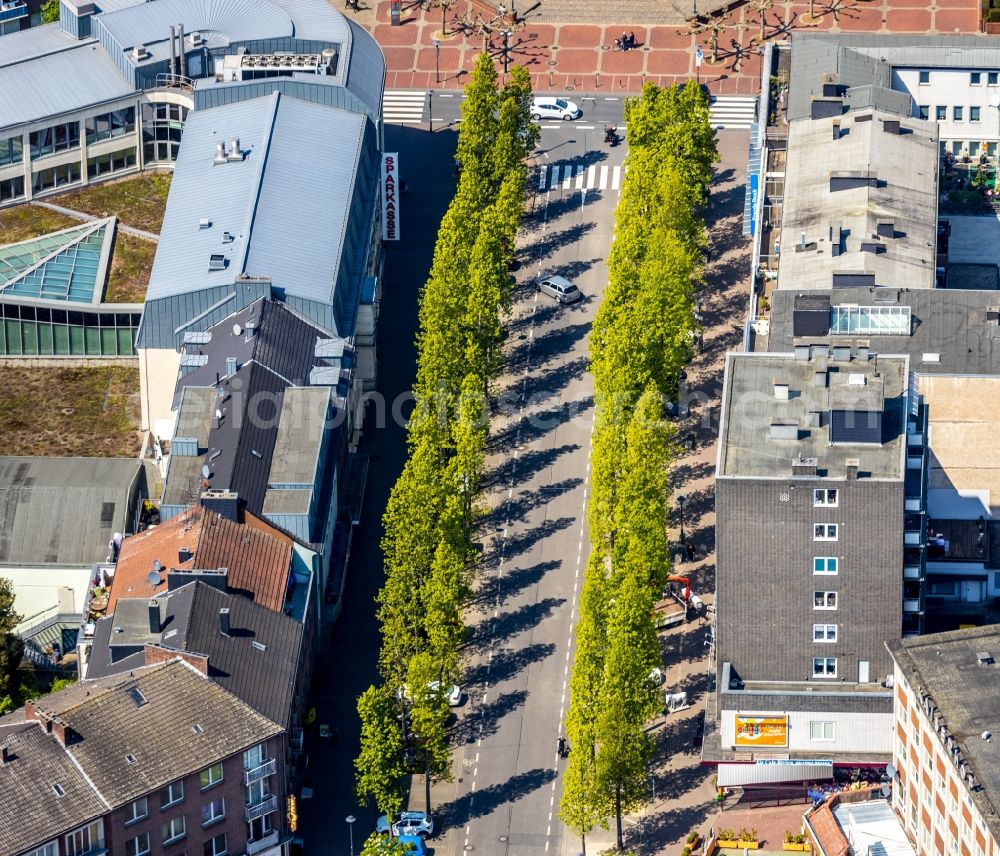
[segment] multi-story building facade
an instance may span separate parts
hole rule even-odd
[[[819,346],[785,354],[729,354],[727,361],[716,475],[718,746],[709,747],[722,758],[739,758],[741,752],[772,752],[822,758],[845,757],[873,763],[888,754],[891,729],[891,693],[884,687],[892,665],[883,648],[884,638],[901,634],[908,601],[903,558],[904,543],[922,538],[920,514],[908,521],[904,512],[908,495],[920,500],[921,447],[913,443],[918,423],[908,403],[909,358]]]
[[[893,733],[893,806],[921,856],[992,856],[1000,852],[1000,748],[991,744],[1000,728],[1000,667],[994,656],[1000,654],[1000,630],[994,625],[887,642],[893,663],[894,720]]]
[[[277,855],[290,837],[285,832],[280,743],[281,727],[255,711],[188,664],[177,660],[136,670],[129,674],[72,686],[28,703],[23,710],[0,721],[0,853],[4,856],[95,856],[109,852],[131,856],[189,853],[217,856],[236,853]]]

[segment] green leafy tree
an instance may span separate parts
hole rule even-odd
[[[17,613],[14,607],[14,596],[13,585],[9,579],[0,578],[0,699],[9,696],[13,698],[19,685],[18,680],[18,673],[23,655],[24,646],[22,641],[13,631],[22,620],[22,616]]]
[[[450,711],[446,694],[456,670],[457,659],[453,653],[450,662],[442,662],[428,652],[421,652],[410,659],[407,685],[410,702],[409,711],[414,750],[418,766],[423,770],[425,786],[425,811],[431,814],[431,798],[430,789],[432,780],[451,780],[450,750],[446,728]]]
[[[360,852],[360,856],[405,856],[412,851],[412,847],[389,836],[380,835],[373,832],[365,841]]]
[[[408,770],[402,731],[398,717],[401,707],[388,688],[371,686],[358,698],[358,711],[361,721],[361,751],[355,762],[358,800],[363,804],[373,799],[380,812],[391,816],[400,811],[403,805]]]
[[[60,16],[59,0],[45,0],[41,7],[41,23],[50,23],[58,21]]]

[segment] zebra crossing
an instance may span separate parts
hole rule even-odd
[[[390,90],[384,90],[382,106],[383,110],[383,120],[387,123],[410,124],[420,124],[423,120],[423,116],[426,100],[426,95],[424,91],[403,90]]]
[[[625,171],[622,165],[588,165],[558,164],[545,165],[540,168],[538,179],[539,192],[563,190],[605,190],[620,191],[622,179]]]
[[[756,96],[728,96],[720,95],[712,98],[710,105],[710,125],[716,129],[749,129],[756,118],[756,112],[757,100]]]

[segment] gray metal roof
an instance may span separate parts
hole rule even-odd
[[[27,57],[21,62],[0,68],[0,126],[5,128],[81,109],[107,101],[135,94],[135,90],[129,85],[103,50],[94,42],[75,42],[76,46],[34,58]],[[0,55],[4,54],[5,40],[11,36],[2,36],[0,40]],[[43,42],[56,41],[47,31]]]
[[[971,796],[994,838],[1000,838],[1000,739],[996,745],[980,736],[985,732],[1000,735],[1000,665],[1000,629],[995,624],[887,642],[888,648],[915,695],[921,690],[928,693],[941,715],[948,732],[957,743],[965,760],[981,787],[971,791]],[[979,664],[979,652],[988,653],[994,660],[988,664]]]
[[[1000,375],[1000,326],[995,318],[987,318],[987,312],[1000,312],[1000,294],[994,291],[975,291],[944,289],[900,289],[834,288],[829,293],[832,305],[858,304],[862,306],[909,307],[911,314],[910,335],[806,336],[794,337],[793,316],[799,292],[783,290],[774,291],[771,298],[770,329],[766,346],[771,352],[782,353],[792,350],[795,345],[825,342],[832,344],[862,344],[875,352],[891,354],[905,353],[911,355],[911,368],[920,373]],[[923,360],[925,354],[938,354],[937,361]]]
[[[146,310],[139,338],[142,347],[174,347],[184,329],[203,329],[270,290],[266,280],[242,281],[240,276],[266,278],[294,304],[329,329],[353,323],[356,300],[345,317],[334,316],[335,290],[352,288],[341,270],[346,252],[355,250],[345,241],[365,138],[365,116],[275,94],[189,114],[148,288]],[[236,137],[245,156],[240,162],[213,163],[217,143],[229,144]],[[214,302],[206,306],[192,305],[188,297],[211,293]],[[224,256],[225,268],[209,271],[209,257],[215,253]],[[193,309],[206,316],[192,325]],[[234,239],[225,243],[224,232],[229,232]],[[199,228],[202,220],[210,221],[209,228]]]
[[[787,113],[789,121],[809,116],[812,95],[818,94],[823,74],[837,74],[839,84],[848,87],[871,85],[890,87],[891,68],[1000,68],[1000,38],[982,35],[898,35],[840,34],[795,32],[792,36],[790,83]]]
[[[57,22],[33,27],[28,29],[0,36],[0,69],[53,52],[65,50],[71,47],[78,47],[84,43],[93,43],[89,40],[82,42],[62,30]]]
[[[294,28],[289,12],[270,0],[155,0],[98,16],[99,24],[123,49],[128,50],[135,46],[169,41],[169,28],[182,22],[186,33],[209,30],[216,39],[221,37],[229,43],[261,39],[293,36]]]
[[[287,390],[284,397],[268,480],[269,486],[282,484],[312,486],[315,482],[328,419],[330,400],[330,387],[307,387]]]
[[[87,679],[122,673],[142,663],[140,656],[131,652],[148,644],[208,657],[208,677],[273,721],[286,726],[290,720],[293,692],[301,656],[303,626],[289,616],[256,603],[247,597],[218,590],[202,582],[194,582],[156,598],[161,618],[160,631],[150,631],[148,599],[119,599],[114,615],[99,622],[88,666]],[[228,607],[230,618],[230,636],[225,636],[220,632],[219,611]],[[121,634],[110,631],[111,626],[122,626]]]
[[[27,851],[106,812],[107,807],[98,794],[53,735],[46,733],[40,722],[25,722],[0,733],[0,745],[9,750],[13,756],[10,762],[0,765],[0,852],[6,856]],[[65,794],[58,797],[53,785],[59,785]]]
[[[908,388],[908,363],[905,357],[879,357],[877,364],[872,360],[820,358],[798,359],[792,354],[729,353],[727,357],[720,428],[717,477],[789,478],[796,458],[814,459],[818,475],[831,478],[845,478],[847,458],[857,459],[859,472],[870,478],[902,480],[904,471],[905,439],[905,400]],[[882,442],[831,442],[834,411],[856,412],[859,429],[867,423],[867,411],[882,413]],[[789,426],[788,437],[775,435],[773,425]],[[785,395],[779,398],[775,385],[785,386]],[[810,414],[816,414],[818,424],[811,424]],[[823,372],[822,385],[815,379]]]
[[[796,763],[776,761],[767,763],[719,763],[718,768],[718,777],[717,786],[722,787],[734,787],[751,785],[774,784],[786,782],[804,782],[825,781],[833,778],[833,770],[832,761],[820,761],[809,763]]]
[[[344,19],[350,29],[349,62],[346,66],[347,76],[347,87],[366,105],[374,116],[381,116],[381,109],[386,73],[385,59],[380,46],[370,33],[354,22]]]
[[[137,459],[61,458],[0,457],[0,563],[25,565],[46,564],[89,566],[105,559],[113,532],[124,532],[130,510],[127,505],[131,488],[138,477],[141,465]]]

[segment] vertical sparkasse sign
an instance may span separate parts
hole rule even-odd
[[[382,158],[381,180],[382,238],[386,241],[399,241],[398,178],[398,153],[383,153]]]

